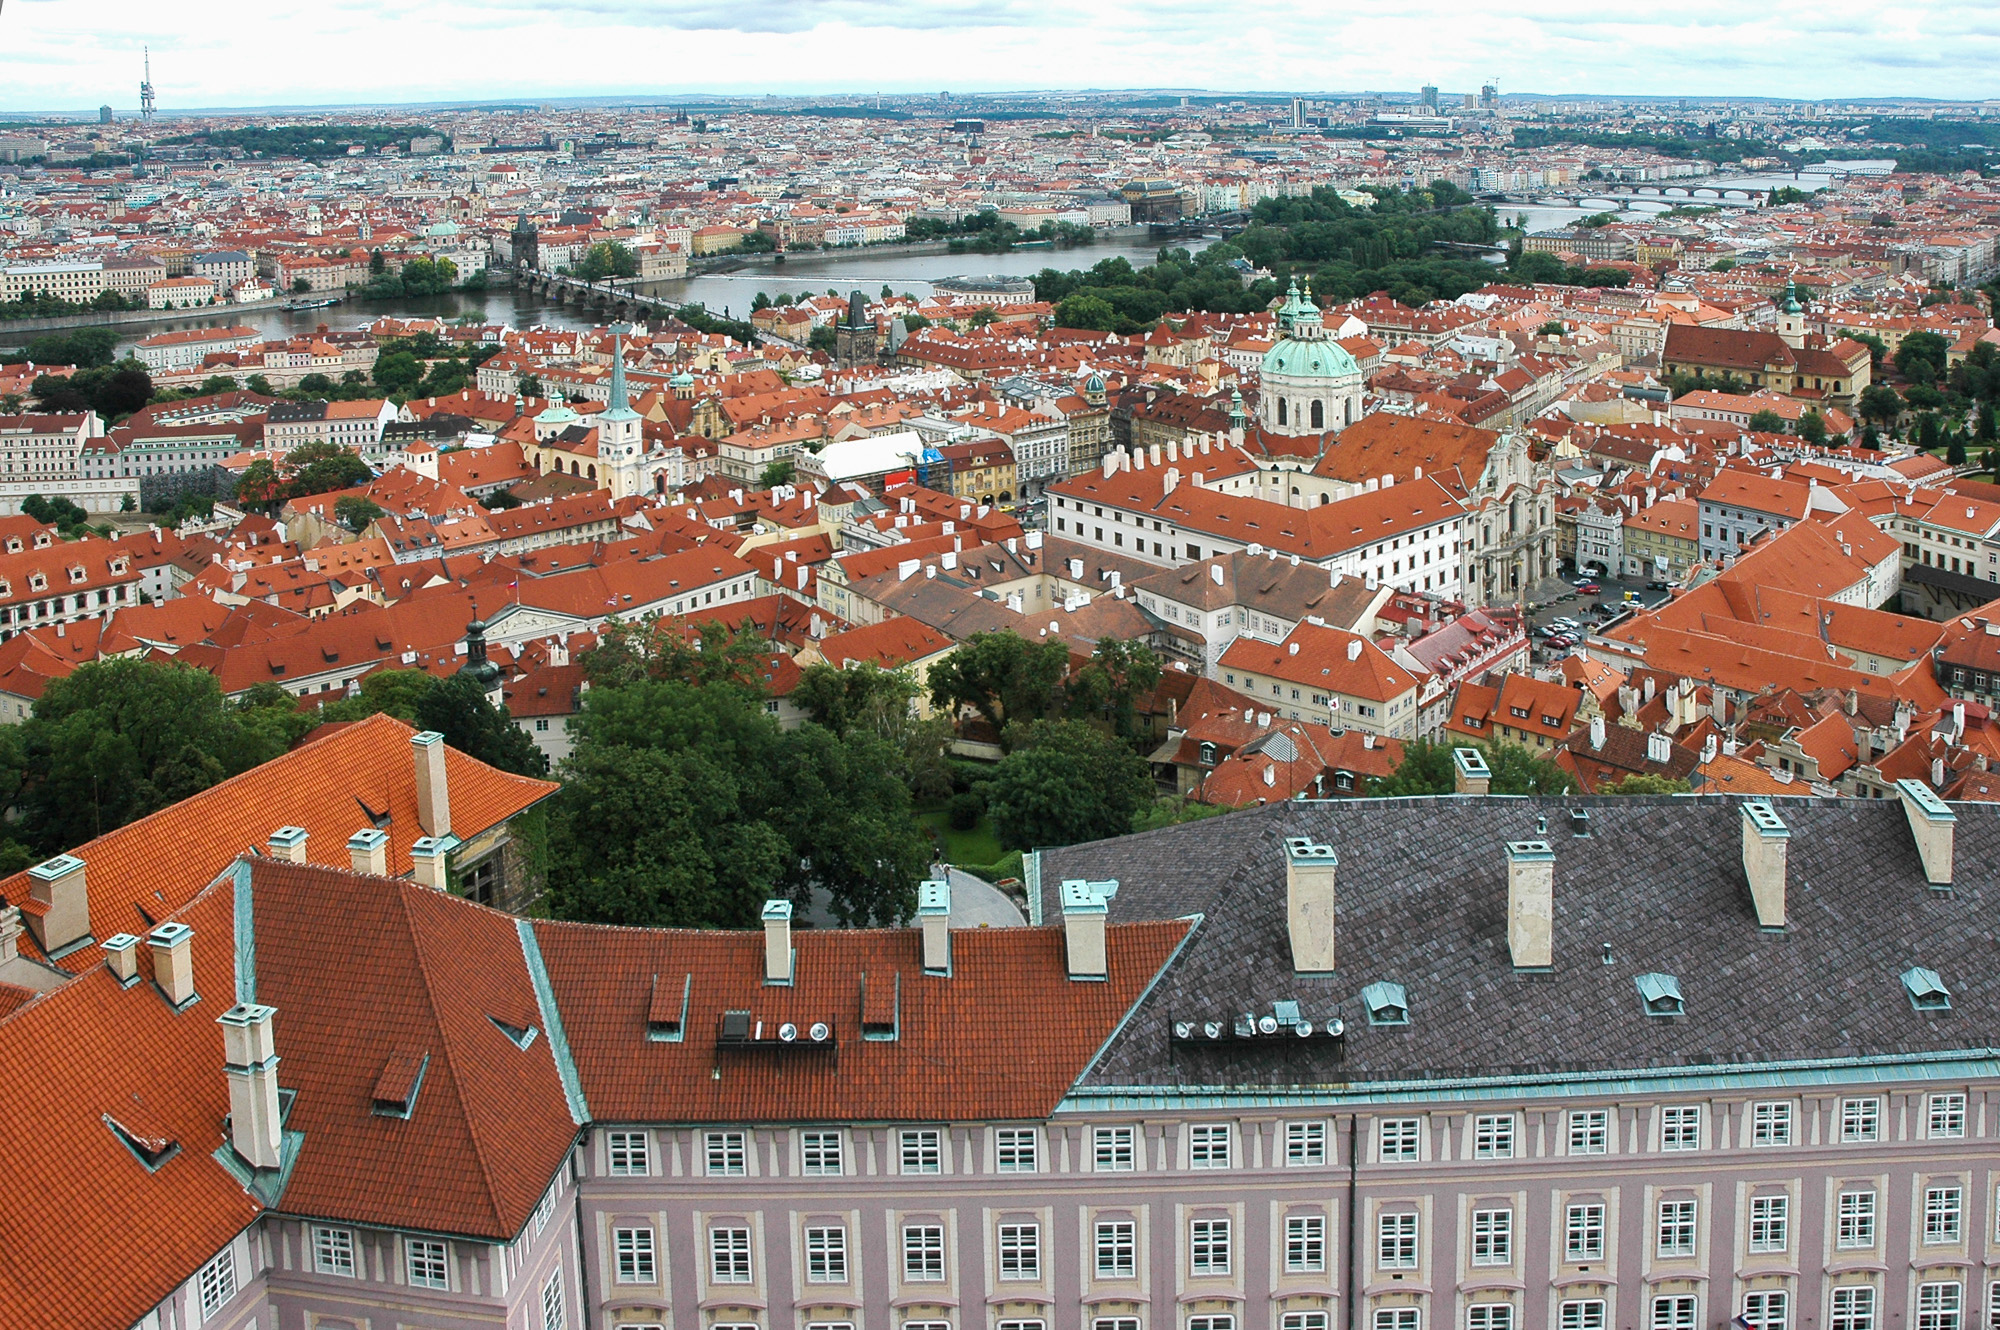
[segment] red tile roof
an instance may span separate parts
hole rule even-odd
[[[764,984],[762,934],[627,929],[549,922],[534,925],[592,1118],[602,1121],[974,1120],[1035,1118],[1050,1113],[1173,953],[1190,925],[1179,920],[1109,927],[1107,982],[1068,981],[1061,928],[954,930],[951,976],[924,975],[919,935],[913,930],[795,931],[796,981],[790,988]],[[831,1024],[834,1035],[825,1049],[792,1046],[784,1051],[718,1049],[719,1021],[730,1010],[746,1011],[769,1032],[783,1022]],[[647,1022],[659,992],[677,1014],[683,990],[688,994],[684,1042],[649,1041]],[[862,1039],[864,1003],[894,1011],[895,1040]]]
[[[419,824],[411,727],[391,717],[378,715],[309,741],[289,753],[72,850],[85,863],[92,933],[101,939],[121,931],[141,935],[180,908],[236,856],[263,843],[278,828],[293,824],[309,831],[308,854],[317,863],[348,866],[347,838],[381,817],[392,874],[411,870],[410,845],[425,833]],[[516,815],[557,789],[552,783],[502,772],[454,750],[447,750],[446,766],[454,831],[463,841]],[[0,881],[0,895],[16,905],[28,898],[28,875],[21,871]],[[103,957],[88,946],[54,963],[78,973],[98,964]],[[32,947],[32,934],[23,934],[22,946]]]

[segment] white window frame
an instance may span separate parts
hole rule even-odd
[[[1927,1139],[1962,1139],[1966,1133],[1966,1094],[1959,1092],[1939,1092],[1928,1095],[1926,1109]]]
[[[998,1280],[1004,1282],[1032,1282],[1041,1279],[1040,1240],[1040,1224],[1036,1221],[1014,1221],[1000,1224],[997,1232]]]
[[[1189,1220],[1189,1276],[1202,1278],[1227,1276],[1233,1271],[1231,1219],[1211,1217]]]
[[[1189,1317],[1186,1323],[1186,1330],[1236,1330],[1236,1317],[1232,1314],[1213,1313]]]
[[[1481,1159],[1510,1159],[1514,1157],[1516,1145],[1516,1117],[1513,1113],[1476,1115],[1474,1122],[1474,1157]]]
[[[1565,1262],[1582,1263],[1601,1261],[1605,1253],[1605,1232],[1606,1206],[1601,1202],[1580,1202],[1567,1204],[1565,1212]]]
[[[450,1285],[449,1245],[446,1240],[419,1238],[406,1235],[403,1240],[406,1279],[411,1286],[448,1292]]]
[[[1378,1213],[1377,1232],[1377,1270],[1411,1270],[1419,1268],[1420,1217],[1415,1211],[1396,1211]]]
[[[609,1176],[644,1176],[650,1173],[650,1153],[649,1132],[642,1131],[616,1131],[608,1133],[607,1150],[607,1164]]]
[[[751,1229],[716,1224],[709,1229],[709,1274],[711,1284],[747,1284],[753,1282],[753,1270],[751,1243]]]
[[[1874,1142],[1880,1140],[1881,1098],[1869,1096],[1843,1099],[1841,1105],[1841,1117],[1840,1140],[1844,1143]]]
[[[1478,1267],[1509,1266],[1513,1259],[1513,1210],[1507,1208],[1478,1210],[1472,1212],[1471,1264]]]
[[[1658,1204],[1656,1220],[1656,1257],[1663,1259],[1687,1258],[1695,1254],[1699,1241],[1699,1212],[1697,1200],[1690,1198],[1662,1199]]]
[[[1093,1129],[1093,1170],[1099,1172],[1127,1172],[1136,1170],[1137,1148],[1136,1129],[1131,1126],[1098,1126]]]
[[[1326,1269],[1327,1235],[1327,1218],[1321,1214],[1286,1215],[1284,1268],[1286,1273],[1324,1273]]]
[[[1096,1277],[1102,1279],[1136,1278],[1136,1221],[1128,1220],[1098,1220],[1094,1228],[1094,1248]]]
[[[903,1261],[903,1280],[909,1283],[932,1283],[945,1281],[945,1228],[939,1224],[905,1224],[902,1229]]]
[[[1466,1307],[1466,1330],[1514,1330],[1515,1320],[1513,1303],[1509,1302],[1475,1302]]]
[[[899,1134],[899,1151],[900,1173],[905,1174],[935,1175],[942,1173],[942,1134],[939,1128],[903,1128]]]
[[[1288,1167],[1307,1166],[1319,1166],[1328,1163],[1326,1124],[1324,1120],[1289,1121],[1285,1125],[1285,1162]]]
[[[1404,1162],[1420,1160],[1422,1147],[1422,1119],[1415,1117],[1381,1119],[1377,1125],[1378,1158],[1383,1162]]]
[[[1753,1330],[1789,1330],[1791,1306],[1789,1292],[1783,1289],[1762,1289],[1748,1292],[1744,1295],[1742,1319]]]
[[[652,1285],[657,1283],[656,1236],[653,1227],[644,1225],[620,1226],[613,1228],[614,1278],[618,1285]]]
[[[840,1129],[811,1129],[801,1132],[801,1171],[803,1176],[844,1176],[844,1139]]]
[[[1422,1320],[1421,1310],[1416,1307],[1402,1306],[1398,1307],[1382,1307],[1375,1309],[1372,1320],[1373,1330],[1421,1330]]]
[[[744,1131],[724,1129],[704,1131],[704,1171],[706,1176],[746,1176],[748,1155],[747,1135]]]
[[[1568,1115],[1568,1154],[1573,1155],[1605,1155],[1609,1149],[1609,1109],[1571,1110]]]
[[[1091,1319],[1091,1330],[1141,1330],[1140,1318],[1135,1317],[1113,1316],[1102,1316]],[[910,1323],[905,1323],[903,1330],[912,1330]]]
[[[1283,1312],[1280,1323],[1280,1330],[1329,1330],[1328,1312],[1320,1311]],[[1137,1330],[1136,1324],[1132,1330]]]
[[[1963,1330],[1964,1294],[1963,1285],[1957,1281],[1933,1281],[1919,1284],[1917,1291],[1916,1314],[1913,1330]]]
[[[1774,1253],[1787,1251],[1789,1247],[1789,1195],[1784,1195],[1750,1197],[1748,1250],[1753,1253]]]
[[[1836,1285],[1831,1291],[1828,1330],[1876,1330],[1878,1299],[1876,1288],[1871,1284]]]
[[[561,1268],[557,1267],[551,1274],[542,1291],[543,1321],[543,1330],[566,1330],[566,1309]]]
[[[1604,1299],[1589,1298],[1564,1300],[1560,1303],[1558,1330],[1606,1330],[1606,1304]]]
[[[197,1299],[201,1320],[205,1322],[219,1314],[234,1297],[238,1291],[233,1242],[200,1267],[196,1277]]]
[[[1877,1238],[1877,1193],[1871,1189],[1843,1191],[1837,1195],[1836,1250],[1862,1250],[1875,1248]]]
[[[1695,1294],[1663,1294],[1652,1297],[1649,1311],[1648,1330],[1695,1330],[1699,1323],[1699,1301]]]
[[[1012,1173],[1034,1173],[1039,1171],[1038,1133],[1034,1127],[1003,1127],[995,1129],[995,1149],[996,1171]]]
[[[1963,1239],[1963,1188],[1955,1183],[1944,1183],[1926,1187],[1924,1193],[1924,1220],[1922,1246],[1955,1245]]]
[[[846,1284],[848,1280],[848,1253],[846,1228],[838,1225],[816,1225],[805,1228],[806,1279],[809,1284]]]
[[[1752,1104],[1752,1147],[1789,1146],[1793,1138],[1793,1119],[1792,1104],[1788,1101],[1760,1101]]]
[[[315,1273],[350,1278],[356,1277],[354,1236],[352,1230],[334,1226],[312,1225],[311,1232],[313,1255],[313,1266]]]
[[[1194,1169],[1227,1169],[1233,1167],[1234,1153],[1234,1136],[1233,1123],[1201,1123],[1189,1125],[1189,1168]]]
[[[1661,1135],[1660,1150],[1665,1151],[1687,1151],[1700,1149],[1703,1113],[1702,1106],[1698,1105],[1668,1105],[1661,1108]]]

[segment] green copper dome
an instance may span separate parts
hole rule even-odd
[[[535,417],[536,424],[541,426],[564,427],[577,422],[580,418],[576,412],[567,406],[560,391],[550,393],[549,405]]]
[[[1298,339],[1286,338],[1266,353],[1262,362],[1262,374],[1267,377],[1274,375],[1295,378],[1338,378],[1360,375],[1360,370],[1353,357],[1336,342],[1329,339]]]

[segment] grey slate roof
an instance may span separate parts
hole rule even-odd
[[[1760,931],[1741,865],[1741,798],[1684,797],[1421,798],[1277,804],[1125,838],[1043,852],[1039,876],[1043,921],[1058,923],[1063,879],[1118,880],[1110,921],[1204,915],[1189,941],[1079,1086],[1293,1086],[1913,1055],[2000,1045],[1999,807],[1957,804],[1955,883],[1946,893],[1929,888],[1900,802],[1791,798],[1770,801],[1790,828],[1787,931]],[[1301,834],[1337,850],[1336,973],[1327,979],[1294,977],[1286,928],[1283,840]],[[1515,972],[1506,946],[1506,841],[1532,838],[1543,815],[1554,854],[1554,970]],[[1338,1014],[1346,1023],[1345,1046],[1282,1044],[1171,1045],[1171,1019],[1223,1019],[1290,998],[1316,1023]],[[1377,980],[1406,986],[1411,1019],[1407,1028],[1370,1025],[1359,993]],[[1678,976],[1687,1014],[1670,1020],[1645,1015],[1634,980],[1649,971]],[[1937,970],[1954,997],[1950,1013],[1916,1012],[1899,979],[1913,965]],[[1569,809],[1589,809],[1591,835],[1572,838]]]

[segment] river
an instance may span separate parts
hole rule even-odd
[[[861,291],[873,299],[884,285],[919,296],[929,295],[932,280],[965,275],[1030,276],[1044,268],[1087,268],[1107,258],[1122,257],[1137,267],[1153,262],[1160,246],[1122,236],[1115,242],[1065,250],[1019,249],[1003,254],[910,253],[884,249],[793,257],[781,266],[767,257],[742,270],[646,285],[645,293],[703,305],[715,313],[746,318],[759,291],[769,295]],[[218,310],[182,319],[123,328],[125,346],[161,331],[232,323],[247,326],[274,340],[316,329],[322,323],[336,329],[364,326],[383,316],[460,318],[472,314],[485,323],[566,328],[593,327],[597,321],[572,305],[554,304],[503,285],[486,292],[392,301],[350,302],[319,310],[288,312],[271,306]],[[1172,244],[1199,251],[1209,240],[1185,239]]]

